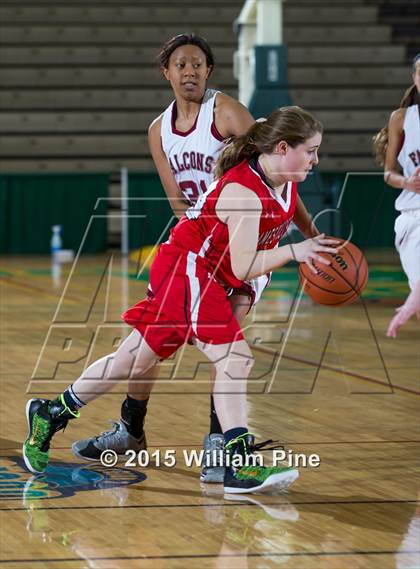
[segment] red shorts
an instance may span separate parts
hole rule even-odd
[[[167,358],[186,342],[196,338],[204,343],[217,344],[229,344],[244,338],[239,325],[233,313],[224,288],[208,271],[194,253],[177,250],[164,244],[160,248],[150,272],[150,285],[151,293],[148,298],[128,309],[122,316],[125,322],[139,331],[152,350],[161,358]]]

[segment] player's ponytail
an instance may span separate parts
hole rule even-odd
[[[388,139],[389,135],[388,131],[388,127],[386,124],[378,133],[372,137],[374,155],[376,163],[380,166],[384,166],[388,143]],[[419,103],[419,96],[415,83],[411,87],[406,90],[400,103],[399,108],[406,108]]]
[[[228,140],[226,146],[217,160],[215,167],[215,178],[218,179],[227,171],[244,160],[249,159],[258,152],[255,140],[257,133],[261,127],[262,122],[255,122],[244,135],[234,137]]]
[[[373,150],[376,163],[380,166],[384,166],[386,153],[388,144],[388,126],[386,125],[375,135],[372,137],[373,145]]]
[[[375,160],[379,166],[384,166],[386,153],[388,145],[388,126],[384,126],[372,139],[373,143],[373,148]],[[419,93],[415,84],[412,84],[405,92],[400,103],[399,108],[407,108],[413,105],[420,105],[420,100]],[[413,72],[415,72],[417,63],[420,62],[420,53],[413,58]]]
[[[420,103],[420,99],[419,94],[417,88],[415,84],[414,84],[408,88],[404,94],[402,99],[400,103],[400,108],[406,108],[413,105],[418,104]]]
[[[220,178],[224,173],[244,160],[263,153],[271,153],[279,142],[285,140],[292,148],[303,143],[318,132],[322,133],[323,128],[321,123],[308,112],[297,106],[281,107],[272,113],[266,120],[257,122],[252,125],[246,134],[230,139],[216,162],[215,171],[215,177]]]

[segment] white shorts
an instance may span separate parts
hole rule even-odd
[[[413,289],[415,284],[420,278],[420,209],[414,209],[412,210],[403,210],[396,220],[394,227],[396,236],[395,239],[395,246],[399,254],[403,269],[408,278],[410,288]]]
[[[269,274],[262,275],[250,281],[253,290],[255,295],[253,301],[253,306],[261,299],[262,294],[269,284],[271,280],[271,273],[267,273]]]
[[[260,300],[261,296],[265,289],[269,284],[271,280],[271,272],[255,278],[249,281],[244,281],[244,282],[241,288],[232,289],[228,289],[228,296],[237,294],[241,295],[245,295],[249,296],[250,300],[250,308],[254,306]]]

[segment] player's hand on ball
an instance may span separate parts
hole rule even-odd
[[[315,261],[328,265],[330,264],[330,260],[320,255],[319,253],[329,253],[334,254],[339,251],[333,245],[338,245],[341,241],[334,239],[326,238],[324,233],[306,240],[292,246],[294,258],[297,262],[307,264],[313,273],[317,275],[317,270],[313,263]]]

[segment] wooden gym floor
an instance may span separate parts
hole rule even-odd
[[[313,305],[304,297],[300,298],[295,267],[281,271],[248,321],[247,337],[253,345],[256,361],[249,387],[250,426],[260,439],[277,438],[296,453],[319,454],[321,466],[300,469],[300,477],[287,494],[244,498],[224,497],[219,485],[200,485],[197,467],[186,467],[183,450],[199,449],[208,425],[209,366],[192,346],[180,351],[174,359],[161,365],[159,382],[149,405],[147,432],[150,452],[175,450],[176,466],[129,467],[122,460],[114,469],[77,460],[70,451],[72,441],[107,430],[109,419],[118,419],[124,385],[83,409],[82,418],[54,437],[51,464],[43,476],[33,477],[22,467],[21,444],[26,435],[25,403],[30,396],[54,396],[76,378],[86,363],[111,351],[125,331],[118,318],[123,308],[143,297],[147,285],[143,274],[136,280],[134,265],[124,266],[118,257],[83,258],[72,272],[70,265],[51,268],[48,258],[1,258],[1,479],[0,568],[8,569],[260,568],[348,568],[413,569],[420,566],[420,510],[416,474],[419,452],[419,326],[411,320],[394,341],[384,337],[388,321],[408,290],[398,265],[370,265],[370,280],[362,300],[349,307],[331,309]]]

